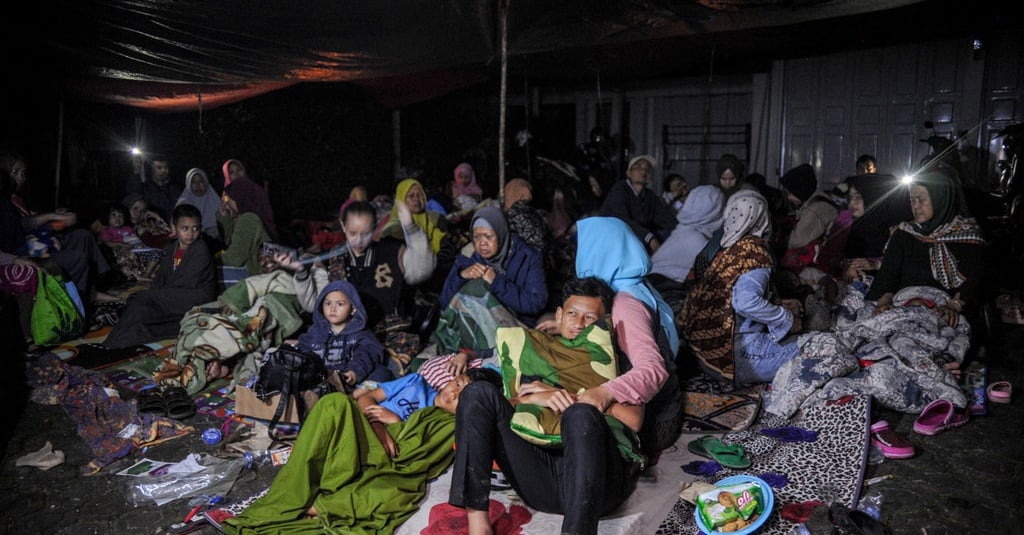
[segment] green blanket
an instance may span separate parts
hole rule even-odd
[[[454,416],[434,406],[416,411],[405,421],[389,425],[388,430],[398,446],[399,456],[390,459],[355,401],[340,392],[320,398],[303,425],[287,464],[281,469],[267,493],[240,515],[225,522],[221,529],[229,534],[391,533],[414,513],[425,493],[426,481],[440,475],[453,460]],[[304,518],[304,514],[312,504],[320,514],[314,518]]]

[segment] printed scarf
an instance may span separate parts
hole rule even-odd
[[[946,289],[950,290],[960,287],[967,280],[959,271],[957,261],[947,247],[946,243],[960,243],[981,245],[985,243],[981,230],[974,219],[957,215],[947,223],[938,227],[929,234],[923,234],[914,229],[910,222],[900,223],[897,228],[913,236],[923,243],[929,244],[929,258],[933,277]]]
[[[676,320],[682,327],[689,345],[703,364],[726,379],[732,380],[734,375],[733,335],[735,314],[731,304],[733,287],[741,275],[754,269],[772,267],[773,263],[767,241],[753,235],[746,235],[730,247],[721,250],[715,257],[702,278],[688,296]]]

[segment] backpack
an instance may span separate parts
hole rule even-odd
[[[268,351],[262,364],[256,381],[252,388],[258,399],[265,400],[280,393],[277,407],[268,428],[271,432],[279,421],[288,405],[290,398],[295,397],[300,423],[304,420],[308,410],[300,392],[308,390],[326,390],[318,393],[322,395],[333,389],[327,381],[327,371],[322,358],[318,355],[302,351],[291,345],[285,344],[273,351]]]
[[[84,330],[83,314],[71,295],[67,286],[74,286],[70,283],[65,284],[60,275],[52,275],[39,268],[37,290],[31,313],[31,330],[35,344],[42,346],[56,344],[79,336]],[[77,289],[75,289],[75,298],[78,298]]]

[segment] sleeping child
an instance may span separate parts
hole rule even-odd
[[[394,376],[388,367],[389,358],[382,344],[366,326],[367,313],[354,286],[346,281],[334,281],[327,285],[318,297],[318,306],[314,308],[312,325],[307,332],[299,336],[296,346],[301,350],[319,355],[323,358],[325,366],[329,371],[336,371],[347,389],[366,380],[379,382],[391,380]]]
[[[425,482],[440,475],[450,465],[454,452],[455,413],[462,390],[470,383],[482,381],[501,389],[499,373],[488,369],[477,369],[458,376],[438,391],[431,387],[415,373],[380,385],[374,389],[358,388],[351,397],[340,393],[328,394],[318,401],[303,424],[287,463],[276,476],[268,492],[238,516],[225,521],[221,528],[227,534],[330,533],[391,533],[414,513],[425,493]],[[411,403],[418,405],[416,410],[404,411]]]

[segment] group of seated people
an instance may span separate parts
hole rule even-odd
[[[369,201],[362,191],[345,200],[338,217],[345,240],[332,248],[260,257],[261,244],[273,238],[249,193],[230,189],[218,198],[201,170],[189,171],[187,192],[173,210],[158,261],[135,267],[136,279],[152,281],[148,289],[134,295],[105,343],[115,346],[175,337],[185,317],[204,304],[224,305],[221,314],[279,314],[274,342],[286,341],[321,356],[345,388],[320,399],[304,422],[291,457],[266,496],[224,526],[229,533],[359,527],[392,528],[411,516],[426,481],[452,465],[451,504],[466,509],[471,533],[489,533],[488,501],[492,463],[496,462],[524,502],[538,510],[564,515],[563,533],[596,533],[599,519],[629,498],[643,468],[677,438],[682,409],[679,380],[684,370],[697,369],[725,383],[771,383],[780,369],[799,356],[808,316],[808,297],[827,287],[831,311],[843,295],[857,291],[873,317],[888,312],[902,288],[928,286],[949,294],[942,302],[915,301],[953,328],[979,306],[981,231],[962,206],[956,180],[943,168],[921,172],[908,188],[889,175],[865,174],[844,180],[845,193],[820,190],[809,165],[785,174],[774,192],[752,177],[747,181],[738,158],[722,157],[719,184],[675,188],[670,199],[647,188],[657,163],[647,155],[629,161],[627,177],[610,188],[600,209],[566,225],[531,205],[531,185],[525,178],[509,181],[501,199],[485,199],[468,164],[457,166],[450,190],[456,205],[438,203],[415,177],[398,182],[392,199]],[[253,370],[237,363],[239,355],[184,349],[179,335],[177,365],[192,372],[173,378],[194,392],[207,380],[233,373],[239,383]],[[217,297],[215,266],[219,263],[248,267],[248,279]],[[98,233],[102,243],[126,243],[125,215],[114,209]],[[231,301],[246,291],[249,298],[277,293],[284,303],[255,313]],[[568,250],[570,276],[558,278],[545,262],[548,247]],[[410,303],[434,309],[426,330],[411,320]],[[133,196],[126,207],[134,225],[153,217]],[[234,185],[245,179],[241,164],[231,159],[223,169]],[[287,321],[287,310],[297,311],[303,322]],[[214,252],[204,234],[224,247]]]

